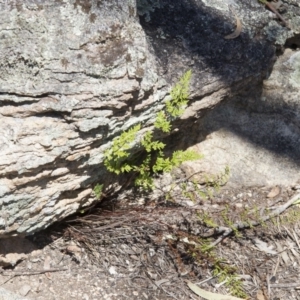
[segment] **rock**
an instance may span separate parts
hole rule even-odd
[[[38,1],[16,1],[3,4],[0,0],[2,24],[0,69],[3,77],[0,78],[0,120],[0,197],[0,236],[25,233],[29,234],[46,227],[96,200],[92,195],[92,183],[106,181],[105,169],[100,165],[103,159],[102,153],[114,136],[135,123],[151,118],[150,108],[157,106],[167,92],[163,87],[162,80],[158,81],[153,55],[149,53],[145,35],[136,16],[136,3],[132,0],[125,2],[120,10],[118,1],[102,2],[94,5],[90,2],[71,1],[67,3],[43,4]],[[139,111],[132,114],[132,107],[139,104]],[[154,99],[151,91],[159,89]]]
[[[253,123],[245,110],[245,116],[237,110],[253,102],[252,115],[260,108],[261,100],[249,100],[249,91],[259,88],[262,81],[270,71],[275,58],[275,44],[280,48],[287,39],[292,39],[299,28],[297,21],[300,12],[294,7],[294,19],[290,20],[293,30],[286,29],[276,20],[270,21],[265,9],[254,1],[239,1],[234,5],[243,24],[243,30],[238,38],[229,41],[222,38],[234,29],[235,19],[226,1],[177,1],[175,6],[173,0],[138,0],[139,19],[135,0],[88,1],[44,2],[38,0],[10,1],[0,1],[1,32],[0,83],[0,236],[32,234],[98,200],[91,193],[95,183],[117,186],[116,178],[108,174],[103,166],[103,151],[109,147],[113,138],[137,123],[152,127],[156,112],[162,109],[171,87],[187,69],[192,69],[191,96],[190,104],[181,119],[176,121],[177,133],[171,136],[169,145],[182,149],[200,140],[199,131],[202,137],[224,134],[237,144],[242,143],[244,137],[248,137],[247,132],[238,130],[239,123]],[[237,164],[246,160],[247,153],[253,157],[258,139],[250,138],[252,149],[241,156],[233,167],[239,168],[253,161]],[[213,118],[223,110],[223,119],[217,118],[211,122],[199,119],[216,107]],[[219,130],[224,120],[236,130]],[[219,106],[223,99],[227,99],[225,106]],[[221,167],[227,163],[226,157],[220,163]],[[207,148],[200,146],[199,150],[207,152]],[[257,172],[263,182],[264,174]],[[265,104],[265,108],[270,110],[272,106]],[[235,103],[235,108],[231,108],[230,103]],[[213,149],[218,157],[217,147]],[[294,83],[298,81],[295,74]]]
[[[11,238],[6,238],[1,240],[0,245],[0,267],[3,267],[14,266],[20,261],[27,258],[28,254],[31,253],[36,250],[36,246],[27,239],[19,237],[9,237]]]
[[[200,142],[194,148],[204,154],[204,159],[194,162],[188,162],[184,164],[183,168],[187,176],[201,170],[199,181],[209,174],[216,176],[224,171],[225,167],[229,165],[230,173],[228,186],[236,187],[247,186],[274,186],[278,185],[289,186],[296,186],[299,181],[299,175],[300,155],[298,150],[300,146],[299,131],[300,125],[299,121],[300,115],[299,94],[300,86],[298,60],[300,63],[300,51],[293,51],[288,48],[275,64],[273,70],[268,79],[259,85],[255,85],[251,91],[246,92],[223,103],[215,109],[209,112],[200,122],[195,131],[201,131],[201,136],[197,135]]]
[[[31,288],[31,286],[27,284],[23,285],[22,286],[19,290],[19,294],[23,296],[25,296],[30,292]]]
[[[22,296],[20,296],[4,288],[0,287],[0,300],[30,300],[29,298],[25,298]]]

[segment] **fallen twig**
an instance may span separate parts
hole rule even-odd
[[[292,283],[286,283],[270,284],[271,289],[272,288],[293,288],[300,287],[300,282],[296,282]]]
[[[34,275],[46,273],[51,272],[65,271],[69,268],[64,267],[62,268],[55,268],[39,270],[29,270],[11,271],[1,271],[1,274],[5,276],[17,276],[30,275]]]
[[[279,18],[284,24],[287,28],[290,28],[289,24],[278,11],[274,5],[274,4],[271,3],[267,1],[265,1],[264,4]]]
[[[261,220],[248,222],[249,223],[238,222],[234,224],[230,227],[227,227],[221,226],[214,229],[212,234],[210,235],[218,234],[222,234],[216,241],[210,244],[209,248],[213,247],[220,243],[224,238],[230,235],[233,231],[248,228],[259,225],[264,222],[276,216],[277,216],[283,212],[289,207],[295,203],[300,197],[300,193],[292,197],[289,201],[284,204],[280,206],[268,215],[260,218],[260,219]]]
[[[27,270],[21,271],[23,270],[17,271],[8,271],[0,270],[0,273],[5,276],[12,276],[0,284],[0,286],[4,285],[6,283],[16,276],[31,275],[36,275],[51,272],[65,271],[65,270],[69,269],[65,267],[62,268],[55,268],[39,270]]]

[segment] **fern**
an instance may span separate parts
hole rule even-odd
[[[148,153],[154,150],[154,151],[159,150],[159,151],[163,150],[166,145],[162,142],[158,141],[153,141],[153,133],[150,131],[148,131],[144,136],[141,142],[142,145]]]
[[[142,149],[135,160],[131,159],[133,143],[136,139],[138,131],[141,129],[141,125],[139,124],[124,132],[112,142],[112,147],[104,152],[105,157],[104,164],[108,171],[112,172],[118,175],[122,173],[135,172],[137,175],[134,183],[146,190],[154,188],[153,175],[162,172],[169,172],[175,167],[188,160],[194,160],[202,157],[194,151],[175,151],[171,157],[164,158],[163,150],[167,144],[153,138],[153,131],[147,131],[141,139],[140,144]],[[188,102],[188,93],[189,83],[191,76],[191,71],[187,71],[182,77],[176,85],[171,89],[171,99],[166,102],[166,110],[157,113],[154,125],[155,128],[165,133],[170,133],[171,129],[171,120],[181,115]],[[135,161],[138,161],[138,158],[144,156],[144,158],[141,164],[136,164]],[[147,153],[146,158],[145,153]]]
[[[155,128],[162,130],[165,133],[169,133],[171,129],[171,125],[170,121],[168,121],[164,112],[162,111],[160,111],[157,115],[156,120],[154,124]]]
[[[95,194],[96,198],[96,199],[100,200],[102,195],[103,188],[103,184],[99,184],[100,183],[96,184],[96,185],[93,190]]]
[[[141,164],[142,165],[136,166],[135,167],[135,171],[139,172],[138,173],[138,175],[136,179],[135,180],[135,185],[141,187],[145,190],[149,190],[153,189],[154,185],[152,176],[151,175],[151,169],[150,164],[151,160],[151,156],[149,153],[147,156]]]
[[[121,173],[128,172],[132,170],[132,166],[130,164],[126,163],[126,159],[130,156],[130,152],[127,150],[131,149],[133,143],[136,138],[137,132],[141,129],[141,125],[139,124],[132,128],[127,131],[123,132],[120,136],[115,139],[111,148],[106,150],[104,153],[105,159],[104,164],[108,171],[112,172],[118,175]]]
[[[172,162],[172,165],[177,166],[178,166],[181,164],[186,161],[195,160],[202,158],[202,155],[199,154],[194,151],[190,150],[183,151],[179,150],[180,151],[174,151],[171,162]]]
[[[163,158],[161,155],[159,158],[158,156],[155,165],[154,164],[153,169],[154,173],[165,172],[170,172],[173,168],[172,164],[170,160],[170,158]]]
[[[188,102],[189,90],[189,83],[192,75],[191,70],[188,70],[182,77],[176,85],[172,88],[171,93],[171,99],[166,102],[166,109],[169,114],[173,117],[178,117],[182,115],[184,111],[184,107],[186,106]]]

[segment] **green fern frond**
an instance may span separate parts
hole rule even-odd
[[[170,121],[168,121],[164,112],[162,111],[160,111],[157,115],[156,119],[154,124],[155,128],[162,130],[165,133],[169,133],[171,129],[171,125]]]
[[[96,184],[96,185],[93,190],[95,194],[96,198],[97,199],[99,200],[100,199],[102,195],[103,187],[105,185],[101,184]]]
[[[130,155],[129,149],[131,149],[133,143],[136,138],[137,132],[141,129],[141,125],[139,124],[131,128],[127,131],[123,132],[120,136],[114,139],[113,142],[112,147],[108,149],[104,152],[105,159],[104,164],[108,171],[112,172],[118,175],[128,170],[128,166],[125,165],[125,168],[123,165],[126,160]]]
[[[148,154],[141,164],[134,164],[138,159],[132,159],[132,148],[138,132],[142,128],[139,124],[122,133],[119,137],[114,139],[111,147],[104,152],[104,164],[108,171],[112,172],[118,175],[122,173],[135,172],[137,175],[135,184],[147,190],[154,187],[152,175],[161,172],[170,172],[174,167],[180,165],[183,161],[198,159],[202,156],[192,151],[175,151],[171,158],[165,158],[163,150],[167,144],[153,138],[153,131],[147,131],[141,139],[140,144],[143,148],[140,153],[143,157],[142,150]],[[170,120],[180,116],[188,102],[189,88],[189,84],[191,77],[191,71],[189,70],[184,74],[176,85],[171,89],[171,100],[166,101],[166,109],[157,113],[154,125],[155,128],[165,133],[170,133],[171,129],[171,124]],[[153,159],[156,158],[154,165],[153,164]]]
[[[171,162],[174,167],[179,165],[186,161],[197,160],[202,158],[203,156],[200,154],[196,152],[191,150],[188,150],[184,151],[180,150],[178,151],[174,151],[173,155],[172,156]]]
[[[169,158],[158,157],[154,166],[153,165],[153,170],[155,173],[162,172],[170,172],[173,168],[174,167],[171,162]]]
[[[192,73],[190,69],[182,76],[180,80],[172,89],[170,93],[171,97],[171,100],[166,101],[166,109],[169,114],[173,117],[178,117],[182,115],[184,111],[184,107],[186,106],[188,102],[189,92],[189,85]]]

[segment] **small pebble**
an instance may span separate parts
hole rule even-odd
[[[110,271],[108,272],[112,275],[116,275],[117,273],[116,268],[113,266],[111,266],[108,271]]]

